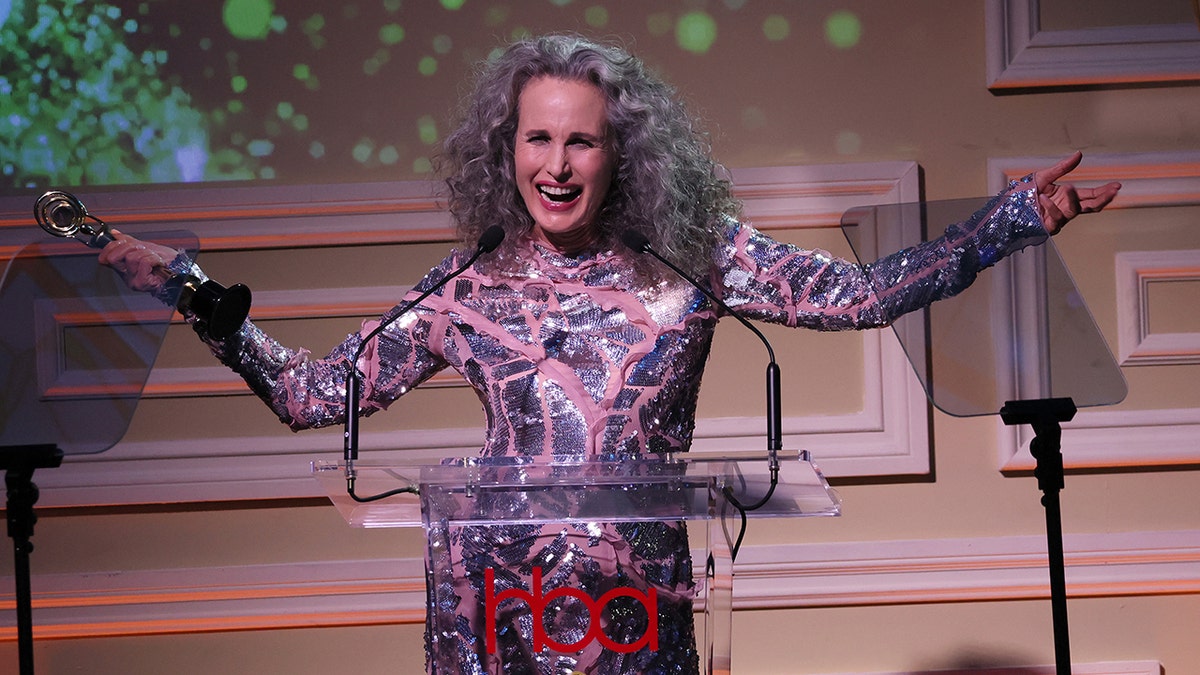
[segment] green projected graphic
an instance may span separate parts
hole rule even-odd
[[[729,0],[684,3],[662,0],[635,3],[582,0],[528,0],[518,3],[483,0],[113,0],[0,0],[0,191],[45,187],[264,180],[294,183],[357,182],[428,176],[461,94],[477,62],[496,54],[507,40],[547,32],[572,31],[604,40],[616,37],[653,65],[679,58],[677,68],[707,70],[706,60],[729,58],[754,49],[787,50],[789,42],[823,36],[830,49],[853,49],[863,30],[854,13],[843,10],[821,16],[789,10],[788,5]],[[758,128],[767,121],[749,101],[739,121],[747,128]]]

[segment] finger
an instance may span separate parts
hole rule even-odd
[[[114,241],[136,241],[133,237],[118,230],[114,228],[110,228],[109,232],[112,237]]]
[[[1076,188],[1072,185],[1062,185],[1054,196],[1052,200],[1058,207],[1063,216],[1068,220],[1072,219],[1080,214],[1080,199]]]
[[[127,255],[128,245],[128,241],[121,238],[114,238],[114,240],[103,247],[98,257],[98,261],[102,264],[111,266],[122,258]]]
[[[133,290],[146,290],[144,286],[143,279],[145,275],[145,270],[150,266],[150,262],[139,252],[135,250],[121,261],[122,276]]]
[[[154,267],[161,267],[167,265],[170,261],[164,260],[163,256],[156,251],[148,249],[139,244],[139,248],[136,249],[136,253],[139,263],[144,263]]]
[[[1039,196],[1038,200],[1041,211],[1043,225],[1047,232],[1052,235],[1057,233],[1065,223],[1067,219],[1062,212],[1054,202],[1045,196]]]
[[[123,274],[135,265],[138,258],[145,248],[134,239],[126,237],[120,239],[116,239],[105,246],[98,257],[98,261],[102,264],[109,266]]]
[[[125,276],[127,284],[133,289],[139,291],[143,291],[147,290],[144,283],[145,279],[144,268],[144,261],[133,260],[127,269]]]
[[[157,261],[149,257],[140,257],[131,269],[131,283],[136,283],[136,288],[143,291],[156,289],[159,285],[160,280],[156,274],[157,265]]]
[[[1040,190],[1044,189],[1076,168],[1080,163],[1082,159],[1082,153],[1077,151],[1051,167],[1042,170],[1035,173],[1034,177],[1036,187]]]
[[[1083,212],[1093,212],[1101,210],[1111,203],[1121,188],[1121,183],[1113,182],[1100,187],[1084,190],[1080,189],[1080,205]]]

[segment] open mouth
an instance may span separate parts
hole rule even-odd
[[[576,187],[564,187],[548,185],[538,185],[537,189],[540,195],[545,199],[554,203],[566,203],[572,201],[581,195],[583,189]]]

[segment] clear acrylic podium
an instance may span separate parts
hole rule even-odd
[[[515,525],[700,521],[689,528],[694,583],[693,612],[704,612],[697,624],[701,672],[711,675],[730,672],[733,572],[731,563],[743,517],[725,496],[731,492],[739,503],[755,502],[770,489],[766,451],[735,453],[722,456],[681,454],[627,461],[580,461],[556,463],[536,458],[452,459],[439,464],[403,464],[353,462],[357,495],[375,495],[402,489],[408,492],[363,504],[346,493],[347,466],[334,462],[314,462],[313,472],[349,524],[358,527],[424,527],[427,537],[427,582],[431,604],[458,599],[438,596],[451,592],[450,568],[435,561],[445,560],[452,529],[468,526],[498,527]],[[837,516],[840,512],[839,499],[806,452],[780,452],[780,476],[773,495],[763,507],[744,513],[749,517]],[[456,626],[439,626],[436,612],[430,616],[435,634],[453,634]],[[439,664],[439,672],[457,672],[456,664]]]

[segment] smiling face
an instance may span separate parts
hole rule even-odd
[[[604,95],[598,88],[588,83],[542,76],[528,82],[522,90],[518,103],[518,122],[514,146],[515,176],[520,194],[534,222],[533,237],[562,252],[573,253],[583,249],[595,240],[595,220],[606,197],[612,180],[615,160],[609,139]]]

